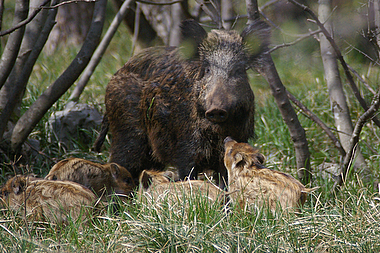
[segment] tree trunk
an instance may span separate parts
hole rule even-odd
[[[85,41],[81,49],[75,58],[66,70],[62,74],[29,108],[21,117],[15,126],[11,138],[11,148],[12,152],[16,152],[21,146],[33,129],[52,105],[67,91],[79,76],[87,65],[99,42],[101,35],[104,22],[107,0],[99,0],[95,2],[94,13],[90,28]]]
[[[335,52],[330,43],[322,33],[320,36],[320,45],[326,81],[329,92],[331,106],[340,141],[345,151],[348,152],[350,140],[353,132],[353,127],[345,95],[341,81],[337,60]],[[331,18],[331,0],[319,0],[319,20],[326,25],[324,26],[332,36],[333,33]],[[366,167],[365,160],[358,147],[356,155],[355,167],[365,169]]]
[[[233,5],[233,1],[229,0],[222,0],[221,3],[221,12],[223,24],[224,28],[228,30],[231,29],[233,23],[234,11]]]
[[[93,12],[94,8],[94,2],[79,2],[61,5],[58,9],[57,18],[57,23],[52,31],[44,49],[47,53],[52,54],[59,45],[73,45],[77,46],[82,44],[86,37],[86,35],[90,26]]]
[[[48,13],[44,26],[40,32],[38,27],[40,21],[36,21],[32,24],[31,29],[32,30],[36,29],[36,31],[30,32],[30,38],[25,40],[25,48],[32,47],[32,50],[28,49],[27,53],[28,57],[19,57],[19,63],[14,70],[12,76],[10,76],[8,81],[2,92],[3,105],[0,116],[0,141],[4,138],[8,139],[8,136],[3,136],[8,122],[15,111],[17,105],[21,99],[25,89],[34,65],[47,40],[48,36],[54,25],[57,9],[54,8],[47,11]],[[51,4],[54,5],[58,3],[58,0],[53,0]]]
[[[269,84],[284,121],[287,125],[294,145],[299,179],[305,184],[309,183],[311,179],[310,155],[305,132],[298,119],[297,115],[288,99],[286,90],[280,78],[270,55],[266,53],[262,57],[262,62],[261,66],[258,66],[258,71],[265,77]],[[254,20],[259,18],[259,14],[257,0],[246,0],[248,19],[248,24]]]
[[[140,23],[138,32],[137,43],[137,48],[139,48],[135,51],[139,51],[140,49],[152,46],[156,43],[158,38],[156,32],[153,28],[149,23],[145,16],[141,13],[140,14]],[[128,10],[126,15],[124,19],[124,23],[128,26],[127,27],[131,34],[134,32],[135,13],[136,5],[135,0],[132,4],[131,8]],[[124,1],[120,0],[113,0],[113,3],[115,7],[116,11],[118,11],[122,5]]]
[[[23,39],[21,45],[18,56],[15,63],[13,68],[7,80],[0,91],[0,111],[4,108],[9,99],[11,94],[15,92],[15,84],[20,76],[22,75],[22,71],[26,61],[28,58],[41,32],[47,16],[48,11],[45,9],[40,12],[29,24],[27,24]],[[44,0],[32,0],[30,3],[30,8],[32,9],[40,7]],[[19,104],[24,93],[24,89],[23,91],[19,93],[20,95],[17,102]]]
[[[18,29],[9,35],[6,46],[0,60],[0,89],[2,88],[10,73],[15,63],[20,47],[24,35],[25,27],[26,26],[22,26],[22,27]],[[17,0],[15,4],[15,14],[13,22],[13,26],[17,25],[20,22],[27,18],[28,14],[29,6],[29,0]]]

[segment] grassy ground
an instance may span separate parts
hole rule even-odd
[[[13,252],[39,251],[86,252],[90,251],[101,252],[123,251],[132,252],[222,252],[380,252],[380,194],[371,184],[363,185],[356,173],[351,173],[344,186],[343,190],[337,193],[331,191],[333,180],[318,173],[317,167],[325,162],[339,163],[341,158],[326,134],[298,110],[299,118],[305,130],[308,139],[314,176],[313,187],[319,187],[308,199],[300,215],[281,216],[273,217],[262,210],[258,212],[237,212],[232,208],[228,213],[218,206],[209,206],[198,200],[184,209],[174,210],[164,205],[146,205],[134,201],[122,204],[118,215],[113,215],[105,210],[95,215],[88,225],[81,226],[73,221],[63,228],[43,223],[28,223],[13,213],[2,210],[0,214],[0,252]],[[286,87],[330,127],[334,128],[320,57],[312,40],[292,47],[276,51],[273,56],[280,75]],[[295,157],[292,141],[265,80],[252,71],[250,75],[252,85],[256,98],[256,139],[251,143],[260,148],[267,158],[267,166],[296,176]],[[130,55],[131,44],[125,28],[121,27],[81,98],[81,102],[92,104],[101,111],[105,110],[103,105],[105,87],[113,73],[127,61]],[[77,143],[73,150],[65,150],[58,143],[48,143],[46,123],[51,111],[63,109],[69,94],[57,102],[30,136],[41,141],[41,148],[44,155],[38,155],[28,169],[42,176],[46,175],[54,161],[73,156],[106,162],[108,143],[103,153],[97,154]],[[36,99],[44,88],[51,84],[68,65],[78,49],[72,48],[62,48],[54,56],[42,55],[34,69],[22,109],[26,110],[31,103]],[[380,168],[379,155],[380,130],[370,122],[364,127],[360,142],[361,148],[375,179],[379,177]],[[379,78],[379,70],[359,62],[350,62],[375,88]],[[349,89],[345,86],[354,124],[359,115],[363,112]],[[366,89],[360,85],[361,90],[369,102],[371,97]],[[2,182],[9,175],[2,170]],[[306,54],[302,49],[308,49]]]

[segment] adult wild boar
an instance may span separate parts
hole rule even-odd
[[[186,177],[195,178],[198,172],[205,169],[211,169],[220,173],[222,177],[226,176],[226,170],[223,163],[224,148],[223,141],[225,137],[230,136],[241,142],[245,142],[254,135],[254,95],[249,84],[246,71],[256,63],[261,52],[266,48],[267,26],[259,21],[250,25],[239,35],[236,31],[214,30],[208,33],[194,20],[185,20],[181,25],[183,40],[183,47],[159,47],[149,48],[130,59],[111,79],[106,89],[105,101],[106,109],[101,132],[95,144],[95,150],[99,151],[109,127],[112,137],[110,150],[110,162],[118,163],[128,169],[136,181],[144,169],[161,169],[169,165],[177,167],[181,180]]]

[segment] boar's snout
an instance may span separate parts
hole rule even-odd
[[[214,123],[222,123],[226,121],[228,117],[228,113],[226,110],[217,108],[212,108],[214,109],[207,110],[205,113],[205,115],[207,119]]]

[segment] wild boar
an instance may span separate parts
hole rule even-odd
[[[110,151],[110,161],[115,162],[127,168],[136,181],[144,169],[162,170],[167,166],[177,167],[181,181],[187,177],[194,180],[200,171],[211,169],[221,174],[219,185],[223,187],[226,179],[226,170],[223,163],[224,147],[223,141],[225,137],[231,136],[242,143],[254,136],[254,96],[247,75],[247,70],[257,63],[260,55],[267,47],[268,30],[266,25],[258,21],[246,27],[241,34],[233,30],[213,30],[208,33],[195,20],[184,20],[181,25],[184,47],[159,47],[149,48],[133,57],[112,77],[106,89],[105,101],[106,109],[100,134],[94,145],[95,150],[99,151],[109,129],[112,136]]]
[[[293,211],[304,204],[308,192],[312,191],[304,186],[304,185],[290,175],[285,173],[267,168],[263,165],[264,157],[259,151],[251,146],[247,143],[239,143],[228,136],[225,140],[225,155],[224,160],[228,173],[229,184],[228,189],[229,195],[231,202],[237,203],[243,209],[247,206],[251,205],[257,208],[265,207],[269,207],[273,214],[277,210],[288,210]]]
[[[1,188],[0,193],[1,205],[15,211],[20,211],[20,213],[26,213],[26,217],[30,220],[46,220],[58,223],[66,222],[69,216],[75,221],[86,216],[96,200],[96,196],[88,189],[81,185],[74,182],[66,181],[55,181],[47,180],[21,175],[18,175],[8,180],[5,185]]]
[[[90,189],[92,189],[97,196],[106,196],[115,193],[121,196],[129,196],[134,189],[135,185],[130,173],[127,169],[115,163],[101,164],[78,158],[69,158],[59,162],[53,166],[49,173],[45,178],[48,180],[67,180],[75,182],[85,186]]]

